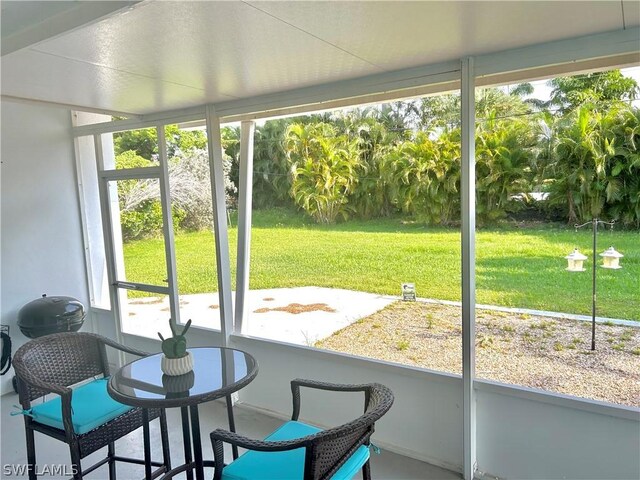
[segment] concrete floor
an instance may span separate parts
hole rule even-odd
[[[375,479],[434,480],[460,479],[460,475],[428,464],[383,450],[380,455],[372,455],[372,474]],[[10,416],[10,412],[14,410],[13,405],[18,405],[17,395],[13,394],[2,395],[0,415],[1,447],[0,454],[2,468],[0,478],[26,478],[7,475],[7,465],[18,465],[26,463],[23,416]],[[252,438],[262,438],[281,424],[281,420],[254,412],[237,405],[235,412],[237,431]],[[224,404],[220,402],[210,402],[200,406],[200,417],[203,440],[203,450],[205,459],[212,459],[213,455],[208,433],[216,428],[227,428],[226,411]],[[65,444],[36,433],[36,443],[37,461],[39,465],[69,464],[69,451]],[[182,463],[183,455],[179,409],[168,409],[168,420],[173,467]],[[142,458],[142,435],[140,429],[116,442],[116,454]],[[117,467],[118,478],[126,480],[143,478],[143,467],[120,463]],[[155,459],[161,459],[161,451],[157,421],[151,423],[152,453]],[[103,466],[85,478],[102,479],[108,478],[107,467]],[[103,452],[99,451],[83,460],[83,465],[89,466],[103,456]],[[213,478],[210,468],[206,473],[208,478]],[[230,448],[226,455],[231,458]],[[62,477],[46,476],[52,479]]]

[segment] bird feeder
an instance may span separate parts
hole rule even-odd
[[[623,267],[619,265],[619,259],[625,256],[615,250],[613,245],[599,255],[604,258],[603,259],[604,262],[602,266],[603,268],[612,269],[620,269]]]
[[[572,253],[565,257],[568,262],[568,266],[566,270],[573,272],[580,272],[585,271],[583,264],[587,257],[579,252],[576,247]]]

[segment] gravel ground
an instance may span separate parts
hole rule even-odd
[[[476,373],[478,377],[581,397],[640,407],[640,328],[598,324],[596,334],[596,352],[590,350],[591,324],[586,322],[478,309],[476,325]],[[318,347],[436,370],[461,374],[461,320],[460,307],[418,302],[396,302],[386,308],[343,329],[316,344]]]

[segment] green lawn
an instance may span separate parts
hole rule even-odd
[[[332,226],[319,226],[296,214],[281,210],[254,211],[253,219],[250,288],[255,289],[314,285],[399,295],[401,282],[415,282],[418,296],[439,299],[460,300],[460,233],[457,229],[430,228],[393,219],[348,222]],[[587,263],[587,272],[567,273],[565,256],[576,246],[584,253],[590,255],[591,233],[589,229],[580,231],[556,226],[536,229],[497,228],[478,231],[476,247],[477,264],[476,273],[478,303],[586,314],[591,313],[591,262]],[[622,260],[623,269],[615,271],[598,268],[598,316],[640,320],[640,232],[602,231],[598,239],[598,254],[611,244],[626,256]],[[211,232],[179,233],[176,237],[176,249],[179,292],[183,294],[216,291],[214,243]],[[124,248],[128,280],[161,285],[166,277],[163,244],[158,238],[127,243]],[[230,239],[233,276],[235,271],[237,228],[230,228]]]

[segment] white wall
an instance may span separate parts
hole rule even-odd
[[[3,101],[1,105],[1,272],[0,305],[1,323],[10,325],[14,351],[27,340],[16,326],[18,310],[25,304],[44,294],[73,296],[89,307],[75,170],[73,142],[70,134],[71,116],[68,110]],[[11,390],[10,382],[13,375],[11,371],[1,379],[1,393]],[[88,331],[92,328],[89,316],[82,330]]]
[[[640,479],[640,413],[638,409],[609,406],[601,402],[573,399],[553,394],[543,394],[524,388],[512,388],[490,382],[479,382],[477,386],[477,458],[479,470],[503,478],[534,479],[591,479],[595,480]]]
[[[100,207],[99,186],[97,179],[97,166],[93,136],[76,138],[76,155],[77,175],[80,187],[80,193],[84,210],[82,212],[85,229],[86,244],[90,246],[85,257],[90,264],[88,269],[89,275],[90,298],[93,307],[110,309],[109,288],[106,267],[105,251]],[[79,126],[88,123],[97,123],[110,120],[111,116],[82,112],[74,112],[74,123]],[[104,134],[105,144],[108,148],[108,152],[113,152],[113,142],[111,134]]]
[[[307,348],[232,336],[232,346],[250,352],[259,362],[259,372],[255,380],[247,387],[240,391],[240,399],[244,403],[285,416],[291,416],[291,393],[289,383],[293,378],[305,378],[340,383],[360,383],[379,382],[391,388],[395,396],[395,402],[391,410],[376,425],[374,443],[392,450],[445,468],[460,471],[462,467],[462,382],[460,377],[444,374],[432,374],[423,370],[407,368]],[[301,417],[325,426],[337,425],[353,419],[362,413],[363,397],[354,398],[344,394],[310,392],[302,401]]]

